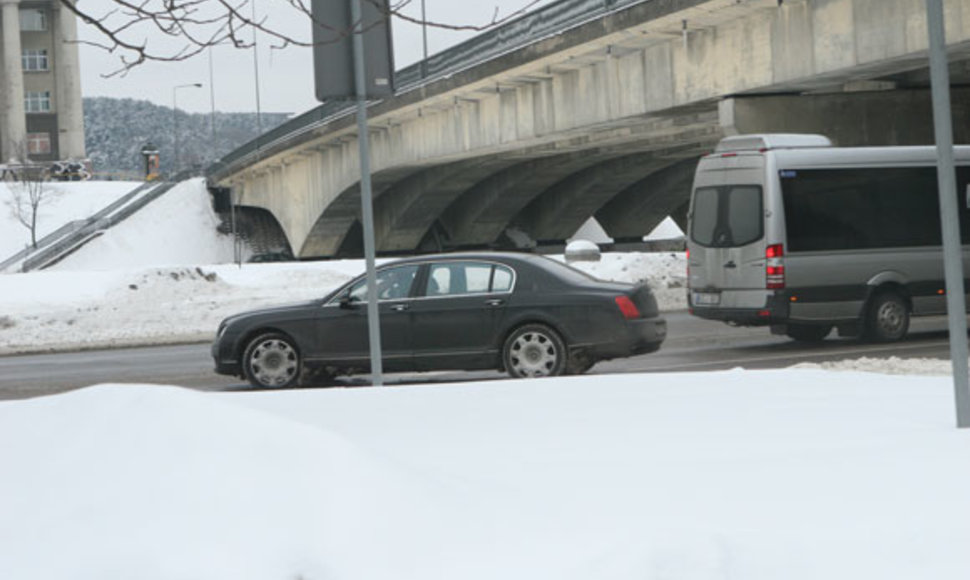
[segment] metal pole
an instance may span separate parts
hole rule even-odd
[[[231,225],[233,237],[233,258],[238,268],[241,268],[241,259],[240,242],[237,233],[237,228],[234,190],[230,185],[229,195],[231,218]]]
[[[422,25],[423,45],[423,57],[421,71],[422,69],[422,78],[426,77],[428,65],[427,61],[428,57],[427,21],[426,12],[426,4],[425,0],[421,0]]]
[[[172,172],[173,176],[178,173],[179,157],[179,138],[177,122],[177,92],[178,86],[173,87],[173,129],[174,133],[173,144],[174,149],[173,168]]]
[[[253,43],[254,57],[254,70],[255,92],[257,119],[257,125],[258,133],[256,142],[257,152],[257,160],[259,152],[259,139],[262,133],[261,114],[260,100],[259,81],[258,52],[257,41],[256,14],[256,1],[252,0]]]
[[[376,283],[375,250],[368,130],[367,125],[366,90],[362,13],[360,0],[351,0],[351,17],[353,25],[353,46],[359,151],[361,174],[361,202],[367,285],[367,312],[369,333],[372,385],[381,386],[383,382],[382,375],[381,341]]]
[[[216,135],[215,128],[215,102],[214,83],[212,47],[210,46],[208,50],[208,58],[210,82],[210,124],[212,144],[214,146],[216,145],[215,140]]]
[[[929,49],[934,121],[938,160],[938,179],[943,239],[945,276],[949,330],[950,355],[952,364],[957,421],[958,428],[970,428],[970,392],[968,388],[968,344],[961,241],[959,229],[952,128],[949,79],[945,40],[942,0],[927,0],[927,20],[929,32]]]
[[[177,174],[180,167],[180,157],[179,136],[177,120],[178,120],[177,109],[177,89],[192,87],[199,88],[203,86],[201,83],[191,83],[173,87],[173,112],[174,150],[174,155],[173,174]]]

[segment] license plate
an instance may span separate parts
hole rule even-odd
[[[693,293],[692,302],[695,305],[719,305],[721,295],[718,293],[710,293],[697,292]]]

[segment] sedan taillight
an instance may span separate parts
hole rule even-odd
[[[625,319],[635,319],[641,316],[637,307],[629,297],[623,295],[615,297],[615,302]]]

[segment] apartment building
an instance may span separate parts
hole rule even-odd
[[[2,76],[0,87],[0,163],[22,162],[25,151],[30,161],[38,162],[69,159],[83,159],[85,155],[83,117],[78,50],[76,17],[69,9],[62,7],[61,0],[0,0],[0,69]]]

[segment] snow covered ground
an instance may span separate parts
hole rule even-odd
[[[572,377],[540,380],[265,392],[203,393],[174,386],[97,385],[61,395],[0,403],[0,577],[33,580],[172,579],[295,580],[520,580],[758,580],[961,579],[970,578],[970,432],[955,429],[952,386],[940,362],[895,360],[843,362],[833,368]],[[354,262],[227,266],[232,248],[212,232],[213,217],[197,184],[185,184],[49,272],[0,276],[0,349],[9,352],[57,347],[201,338],[225,312],[317,295],[362,269]],[[639,279],[681,295],[683,256],[610,255],[594,268],[601,277]]]
[[[202,180],[187,181],[51,268],[40,272],[0,275],[0,354],[39,352],[64,349],[122,346],[211,340],[221,319],[247,309],[320,297],[365,269],[362,260],[243,264],[234,266],[232,240],[216,232],[217,221]],[[577,266],[605,279],[628,281],[648,280],[666,310],[685,307],[685,265],[683,254],[605,254],[600,262],[576,262]],[[88,182],[74,194],[57,198],[66,207],[75,208],[84,205],[71,197],[86,197],[97,187]],[[45,214],[52,220],[58,207],[52,205]],[[15,222],[3,226],[4,230],[17,230]],[[7,247],[11,254],[21,248]]]

